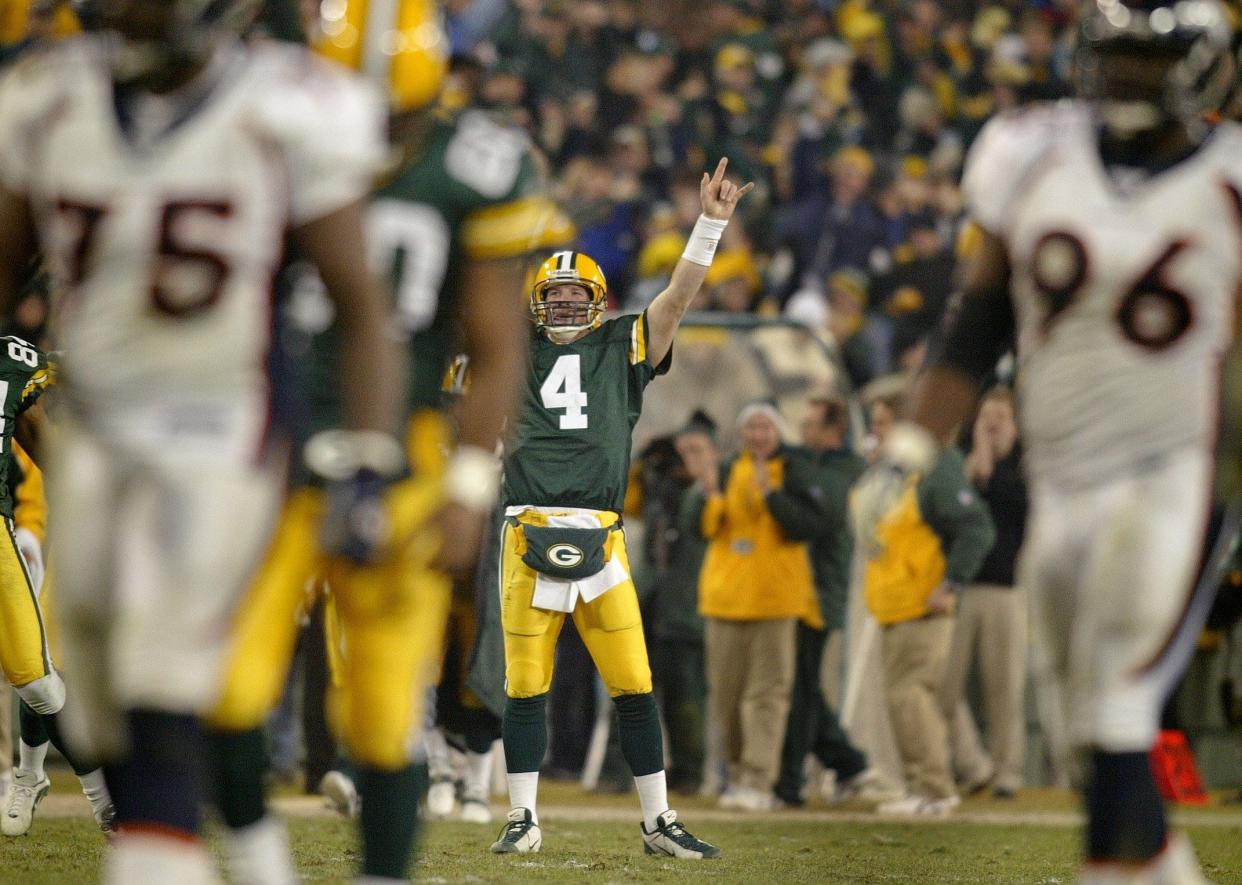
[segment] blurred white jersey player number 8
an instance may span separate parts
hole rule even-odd
[[[1035,660],[1050,709],[1058,709],[1083,770],[1088,821],[1083,881],[1199,881],[1185,841],[1169,837],[1147,759],[1165,698],[1187,660],[1211,599],[1206,580],[1194,587],[1211,493],[1220,365],[1233,334],[1235,300],[1242,277],[1242,129],[1231,122],[1210,126],[1203,119],[1230,94],[1236,71],[1226,16],[1216,0],[1099,0],[1089,3],[1082,19],[1077,63],[1080,100],[1041,107],[991,120],[972,149],[962,181],[965,201],[981,245],[964,269],[964,296],[915,386],[909,421],[894,429],[888,457],[917,470],[970,411],[978,388],[1016,332],[1019,408],[1033,506],[1018,580],[1031,592]]]
[[[52,267],[59,290],[52,329],[60,360],[58,433],[50,470],[52,533],[69,541],[58,546],[58,596],[66,633],[66,659],[88,720],[70,736],[97,758],[122,762],[128,749],[151,771],[183,747],[166,747],[136,726],[135,711],[149,712],[142,727],[175,729],[214,703],[231,610],[262,554],[283,486],[282,449],[272,441],[267,359],[272,323],[271,285],[289,233],[299,253],[315,264],[334,302],[342,330],[343,400],[358,444],[357,466],[379,451],[387,471],[403,451],[394,438],[402,374],[384,334],[385,304],[365,271],[361,207],[384,152],[382,103],[369,87],[299,47],[240,40],[258,4],[246,0],[118,0],[97,4],[102,29],[19,62],[0,84],[0,310],[11,306],[28,260],[38,249]],[[177,759],[170,759],[164,801],[136,812],[164,829],[198,830],[194,792],[176,815]]]

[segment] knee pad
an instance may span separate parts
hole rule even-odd
[[[650,668],[644,665],[640,666],[637,661],[633,666],[620,673],[621,678],[616,678],[617,674],[612,674],[615,680],[607,685],[608,694],[616,701],[619,697],[649,695],[654,691]]]
[[[66,687],[59,673],[54,670],[50,673],[15,689],[21,700],[37,713],[44,715],[51,715],[59,712],[64,706],[66,698]]]
[[[540,662],[517,660],[513,660],[508,663],[506,670],[506,694],[511,698],[529,698],[546,694],[550,688],[550,670]]]
[[[402,733],[397,735],[392,728],[376,727],[379,723],[367,723],[359,721],[351,715],[340,726],[341,739],[351,758],[359,764],[385,772],[393,772],[404,769],[413,763],[425,761],[425,748],[419,734],[421,730],[410,723]]]

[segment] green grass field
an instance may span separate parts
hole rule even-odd
[[[720,812],[700,799],[680,801],[681,814],[696,833],[722,846],[726,856],[715,862],[680,862],[643,855],[634,797],[586,795],[564,785],[549,785],[543,799],[544,852],[528,857],[495,857],[486,848],[500,827],[438,822],[427,827],[415,879],[426,882],[710,882],[763,884],[791,882],[926,883],[1072,883],[1079,837],[1070,796],[1036,791],[1009,803],[967,801],[959,818],[937,823],[915,823],[876,819],[860,809],[842,812],[815,807],[808,811],[749,818]],[[94,880],[105,842],[85,816],[85,806],[58,787],[31,836],[0,841],[0,884],[61,885]],[[346,882],[355,870],[357,852],[352,823],[320,811],[313,800],[291,799],[280,802],[287,813],[298,868],[308,882]],[[1235,806],[1191,811],[1178,815],[1195,842],[1208,878],[1221,883],[1242,883],[1242,811]]]

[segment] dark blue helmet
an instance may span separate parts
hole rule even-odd
[[[112,64],[114,75],[119,81],[136,82],[156,80],[186,66],[201,63],[218,44],[245,31],[253,21],[259,5],[258,0],[78,0],[79,15],[89,29],[102,31],[112,37]]]
[[[1170,119],[1190,124],[1219,109],[1233,88],[1237,67],[1231,48],[1233,32],[1226,10],[1218,0],[1089,0],[1080,24],[1076,70],[1079,94],[1098,104],[1105,124],[1124,133],[1151,129]]]

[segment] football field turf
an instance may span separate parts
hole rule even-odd
[[[957,819],[930,824],[882,820],[862,810],[830,811],[822,807],[759,817],[720,812],[701,800],[680,800],[680,812],[694,833],[722,846],[725,856],[717,861],[686,862],[643,855],[634,797],[587,795],[562,785],[549,785],[542,800],[543,852],[523,857],[489,855],[487,848],[502,824],[433,823],[427,828],[415,880],[425,882],[711,882],[765,885],[784,882],[937,883],[1073,883],[1079,835],[1073,801],[1068,795],[1044,791],[1026,793],[1013,803],[969,801]],[[42,809],[31,836],[0,841],[0,883],[61,884],[94,881],[105,842],[85,815],[85,802],[59,789]],[[308,882],[346,882],[354,870],[357,857],[352,823],[320,810],[317,800],[298,797],[278,801],[288,818],[298,869]],[[1178,812],[1196,845],[1208,878],[1219,883],[1242,883],[1242,808],[1230,806]]]

